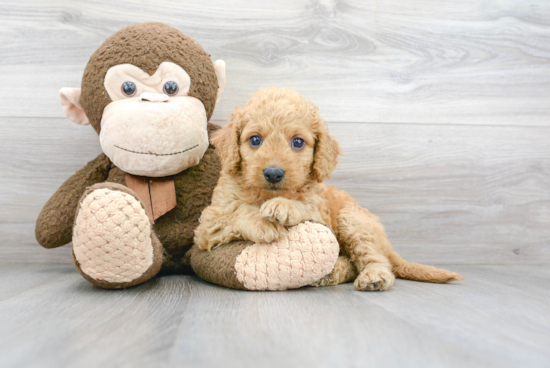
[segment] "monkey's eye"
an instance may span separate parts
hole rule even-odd
[[[122,84],[121,89],[122,91],[125,95],[130,97],[135,95],[137,90],[136,86],[133,82],[127,81]]]
[[[251,146],[256,148],[261,146],[262,142],[262,138],[259,136],[252,136],[249,140],[249,142]]]
[[[179,88],[177,83],[172,81],[170,81],[165,83],[163,89],[166,94],[170,96],[174,95],[178,92]]]
[[[301,150],[305,145],[305,141],[303,139],[299,138],[294,138],[291,144],[292,148],[297,150]]]

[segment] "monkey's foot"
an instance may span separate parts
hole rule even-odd
[[[336,238],[329,228],[318,223],[306,222],[289,228],[287,236],[271,243],[255,243],[248,241],[238,241],[218,246],[209,251],[200,250],[195,245],[191,257],[191,265],[198,276],[209,282],[233,288],[252,290],[281,290],[299,288],[318,280],[333,269],[339,253],[339,245]]]
[[[110,183],[101,183],[88,188],[80,202],[73,230],[73,257],[77,268],[84,278],[96,285],[105,288],[120,288],[132,286],[145,282],[158,273],[162,264],[162,246],[152,229],[152,224],[146,213],[143,205],[135,193],[126,187],[118,184]]]

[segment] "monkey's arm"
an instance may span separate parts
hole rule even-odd
[[[78,203],[86,188],[97,183],[104,182],[107,178],[111,163],[109,159],[102,153],[98,157],[91,161],[83,168],[67,179],[45,205],[38,217],[36,224],[35,232],[36,238],[39,244],[46,248],[53,248],[61,246],[70,242],[72,238],[72,229],[76,214]]]

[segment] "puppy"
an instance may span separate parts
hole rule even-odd
[[[235,110],[229,123],[216,134],[212,140],[222,161],[222,173],[213,195],[212,204],[202,213],[200,226],[195,230],[195,242],[201,249],[207,249],[236,240],[250,240],[254,242],[273,242],[286,234],[287,228],[305,221],[318,222],[330,227],[336,236],[340,245],[340,255],[333,271],[312,286],[328,286],[354,280],[355,290],[386,290],[391,287],[396,277],[414,280],[441,283],[463,279],[459,274],[429,266],[406,262],[393,249],[378,218],[359,206],[349,194],[324,184],[335,168],[341,150],[337,142],[328,132],[324,122],[319,117],[318,108],[291,89],[267,88],[256,93],[244,108]]]

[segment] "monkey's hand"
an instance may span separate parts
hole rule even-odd
[[[107,179],[108,173],[110,169],[111,163],[105,154],[100,154],[97,158],[91,161],[83,168],[67,179],[57,191],[49,200],[43,208],[37,220],[35,230],[36,238],[39,244],[46,248],[53,248],[61,246],[71,242],[72,238],[72,231],[75,219],[77,207],[80,199],[87,187],[103,182]]]

